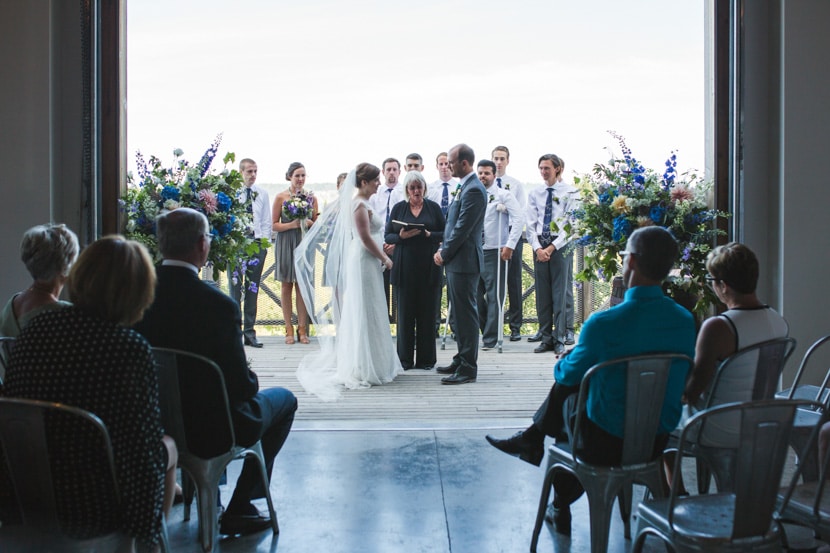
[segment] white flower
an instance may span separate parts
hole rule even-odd
[[[172,199],[169,199],[164,202],[164,208],[171,211],[181,207],[180,203]]]
[[[133,219],[129,219],[127,222],[126,227],[126,231],[128,232],[132,232],[134,231],[136,227],[136,223]]]
[[[179,148],[177,148],[173,151],[173,155],[176,157],[179,157],[183,155],[183,150]]]

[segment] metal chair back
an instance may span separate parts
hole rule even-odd
[[[25,543],[67,551],[92,547],[96,550],[104,551],[128,538],[110,529],[109,533],[92,538],[74,535],[85,530],[68,528],[62,518],[67,505],[60,492],[56,492],[55,468],[59,462],[64,472],[72,458],[50,435],[60,430],[65,432],[68,424],[83,443],[74,442],[73,447],[83,447],[90,466],[78,467],[79,470],[97,472],[91,475],[98,483],[98,489],[103,495],[94,499],[115,512],[119,512],[120,499],[111,443],[107,429],[99,417],[85,410],[57,403],[13,398],[0,398],[0,442],[17,507],[22,520],[22,533],[12,530],[12,543],[15,537]],[[5,526],[0,534],[0,544],[5,541],[1,536],[9,528]]]

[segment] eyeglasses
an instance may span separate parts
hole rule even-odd
[[[625,257],[631,255],[633,256],[637,256],[638,254],[637,252],[623,251],[621,253],[620,251],[620,256]]]
[[[704,277],[707,282],[711,284],[712,283],[722,282],[722,279],[720,279],[710,274],[708,274]]]

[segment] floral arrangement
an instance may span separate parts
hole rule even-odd
[[[314,202],[313,194],[301,191],[291,195],[288,199],[283,202],[282,209],[283,215],[290,220],[307,219],[312,215]]]
[[[596,164],[591,173],[574,180],[581,194],[581,206],[572,213],[573,234],[580,237],[575,244],[585,247],[585,268],[575,276],[579,280],[612,279],[622,268],[620,252],[624,250],[628,236],[637,228],[653,225],[659,225],[669,230],[679,243],[680,257],[666,284],[668,294],[682,303],[689,298],[694,298],[694,306],[688,306],[697,316],[704,316],[709,308],[717,299],[705,280],[706,273],[705,260],[717,237],[726,233],[716,227],[716,220],[729,214],[709,208],[706,196],[712,186],[693,173],[677,174],[677,153],[671,152],[662,173],[645,167],[634,158],[623,137],[611,132],[621,148],[623,158],[612,157],[608,164]]]
[[[234,153],[228,153],[223,159],[225,166],[219,174],[209,170],[222,139],[220,133],[195,165],[185,160],[181,149],[174,150],[174,161],[171,167],[165,167],[159,158],[151,156],[147,162],[139,151],[136,155],[138,177],[128,174],[128,185],[126,194],[119,204],[126,217],[125,236],[144,244],[157,261],[161,258],[155,231],[155,217],[161,213],[181,207],[188,207],[204,213],[208,218],[211,237],[211,248],[207,263],[212,266],[214,279],[218,278],[219,272],[228,268],[232,270],[245,260],[257,254],[260,248],[269,246],[247,236],[247,231],[252,225],[252,218],[240,196],[244,183],[241,175],[237,170],[227,168],[235,159]]]

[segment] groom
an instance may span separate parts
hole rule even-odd
[[[442,384],[461,384],[475,381],[477,376],[478,334],[478,318],[476,295],[479,277],[483,270],[483,257],[482,242],[483,222],[487,203],[485,188],[477,177],[474,168],[475,159],[473,150],[465,144],[458,144],[449,151],[448,160],[452,174],[460,183],[455,198],[448,211],[443,243],[434,256],[435,263],[446,268],[448,299],[455,323],[458,351],[449,366],[438,368],[436,372],[451,375],[442,379]]]

